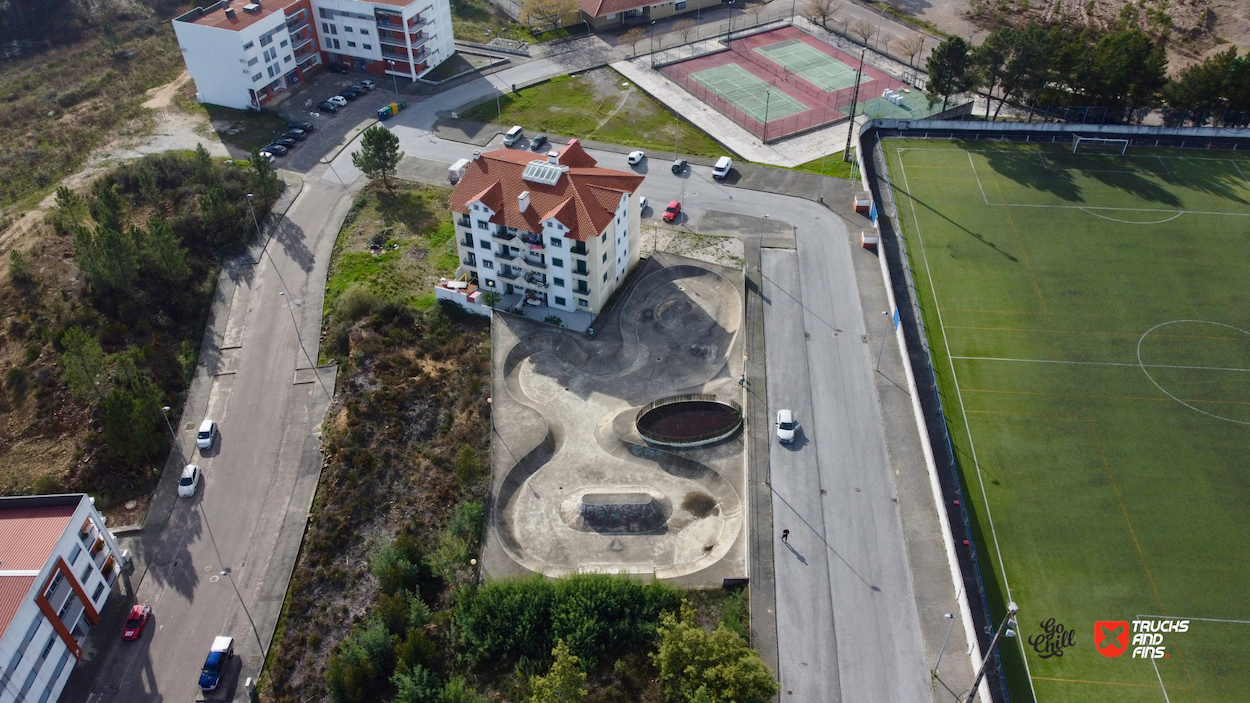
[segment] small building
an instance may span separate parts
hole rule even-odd
[[[460,261],[457,278],[485,291],[504,296],[520,296],[521,303],[565,311],[597,314],[640,258],[640,206],[636,190],[644,179],[640,174],[601,168],[575,139],[569,145],[541,156],[522,150],[505,149],[475,155],[456,185],[451,201]]]
[[[721,0],[668,0],[664,2],[651,2],[647,0],[581,0],[579,5],[582,15],[589,24],[596,29],[608,29],[633,25],[649,25],[650,21],[722,6]]]
[[[222,0],[206,7],[198,7],[172,20],[185,63],[196,85],[198,101],[239,109],[258,109],[273,101],[325,63],[338,63],[377,76],[393,75],[414,80],[454,53],[449,0]]]
[[[90,498],[83,494],[0,497],[0,668],[0,703],[23,701],[46,703],[57,700],[77,660],[82,656],[81,644],[92,626],[96,624],[121,570],[121,553]]]

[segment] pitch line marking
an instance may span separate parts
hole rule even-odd
[[[1165,170],[1165,175],[1172,175],[1161,155],[1156,157],[1164,168]]]
[[[1075,683],[1101,685],[1108,685],[1126,687],[1153,688],[1153,685],[1122,682],[1103,681],[1085,680],[1048,677],[1037,676],[1036,680],[1070,683]]]
[[[950,348],[942,318],[938,297],[916,211],[915,203],[904,163],[900,153],[899,164],[908,194],[908,200],[916,229],[916,235],[921,247],[922,257],[934,302],[934,309],[938,319],[938,325],[942,331],[943,339],[968,439],[970,451],[980,487],[997,559],[1008,599],[1011,600],[1011,590],[1000,548],[985,485],[969,423],[953,360],[949,355]],[[1037,700],[1023,637],[1016,637],[1026,671],[1032,697]]]
[[[1110,217],[1093,212],[1091,208],[1079,207],[1080,210],[1096,217],[1106,220],[1127,224],[1142,225],[1146,225],[1166,223],[1175,220],[1185,213],[1185,211],[1176,211],[1173,216],[1165,219],[1153,221],[1133,221]],[[1168,212],[1162,210],[1158,212]]]
[[[1184,319],[1159,323],[1142,334],[1137,343],[1137,352],[1138,364],[1151,383],[1163,393],[1185,407],[1206,416],[1242,425],[1250,425],[1250,421],[1238,420],[1202,410],[1182,400],[1166,390],[1151,375],[1147,369],[1154,366],[1143,364],[1141,351],[1142,343],[1149,334],[1158,328],[1177,323],[1197,323],[1214,325],[1238,331],[1250,337],[1250,332],[1232,325],[1212,321]],[[1240,371],[1244,369],[1221,369],[1219,370]],[[1200,366],[1198,370],[1204,370]]]
[[[1215,367],[1191,365],[1176,365],[1093,361],[1058,360],[994,357],[968,356],[952,356],[951,359],[982,361],[1020,362],[1035,363],[1129,367],[1136,367],[1211,371],[1232,372],[1250,372],[1250,369],[1235,367]]]
[[[1166,619],[1170,620],[1174,619],[1196,621],[1221,623],[1226,624],[1241,624],[1250,625],[1250,620],[1223,619],[1181,616],[1170,616],[1147,614],[1139,614],[1135,616],[1138,619]]]
[[[1233,165],[1244,180],[1246,180],[1248,185],[1250,185],[1250,178],[1247,178],[1246,174],[1242,171],[1239,165],[1232,159],[1227,160]]]
[[[990,205],[977,171],[972,158],[971,152],[967,152],[969,162],[984,200],[986,205]],[[900,158],[900,164],[901,162],[901,156]]]

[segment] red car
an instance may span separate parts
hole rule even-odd
[[[132,608],[124,625],[122,633],[122,639],[126,641],[134,641],[139,639],[151,615],[152,611],[151,607],[145,604],[136,604]]]
[[[662,219],[666,222],[673,223],[681,212],[681,205],[679,201],[674,200],[669,203],[664,212]]]

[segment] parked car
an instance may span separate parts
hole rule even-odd
[[[339,108],[338,104],[329,100],[327,100],[322,102],[318,105],[318,109],[326,111],[332,114],[336,113]]]
[[[523,128],[519,125],[515,125],[506,132],[503,142],[506,147],[511,147],[523,137]]]
[[[370,80],[366,79],[361,81],[353,86],[361,89],[366,92],[371,91],[376,88],[376,84]]]
[[[216,438],[218,430],[216,422],[210,418],[206,418],[201,422],[197,435],[196,444],[199,449],[206,449],[211,447]]]
[[[349,101],[346,98],[339,95],[336,95],[328,98],[326,102],[330,103],[338,107],[345,107]]]
[[[638,150],[629,153],[628,158],[628,165],[639,165],[645,158],[645,152]]]
[[[670,202],[666,208],[662,218],[665,222],[671,223],[675,221],[681,212],[681,205],[679,201],[675,200]]]
[[[194,496],[198,488],[202,475],[198,466],[194,464],[187,464],[184,468],[181,474],[178,485],[178,494],[180,497],[189,498]]]
[[[307,137],[307,132],[301,129],[290,129],[281,136],[284,138],[290,138],[300,142]]]
[[[647,198],[644,196],[640,196],[639,202],[640,208],[640,213],[645,212],[649,207]]]
[[[271,143],[262,148],[262,151],[269,153],[273,156],[280,157],[285,156],[289,150],[287,147],[277,143]]]
[[[125,641],[134,641],[140,639],[143,631],[151,615],[152,611],[150,606],[145,604],[135,604],[131,609],[129,614],[124,624],[122,632],[122,639]]]
[[[287,124],[288,129],[292,130],[297,129],[302,130],[309,133],[315,130],[315,124],[310,121],[292,121]]]
[[[793,442],[796,434],[797,426],[792,410],[788,409],[780,409],[777,414],[777,436],[780,443],[789,443]]]
[[[687,166],[687,160],[683,159],[678,159],[673,162],[671,169],[673,174],[681,174],[686,170]]]
[[[732,160],[727,156],[723,156],[719,158],[714,167],[712,173],[714,179],[721,180],[725,179],[728,175],[732,168]]]
[[[548,142],[548,137],[544,134],[539,134],[532,138],[530,146],[531,149],[537,151],[543,148]]]
[[[339,93],[340,96],[350,101],[354,100],[361,96],[363,92],[354,88],[349,87]]]
[[[297,140],[293,138],[284,136],[274,140],[271,145],[281,145],[289,150],[295,146]]]
[[[258,152],[260,158],[267,160],[271,164],[275,161],[275,156],[268,151],[262,150]]]
[[[201,672],[199,683],[200,690],[211,691],[217,688],[220,682],[221,676],[233,652],[233,638],[226,636],[217,636],[214,641]]]
[[[350,72],[350,66],[337,63],[329,63],[327,66],[327,70],[332,73],[341,74],[346,74]]]

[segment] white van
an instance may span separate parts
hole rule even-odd
[[[449,167],[448,179],[451,184],[455,185],[464,174],[470,162],[470,159],[460,159]]]
[[[523,137],[523,129],[519,124],[510,128],[504,137],[504,145],[509,148]]]
[[[715,179],[721,180],[726,178],[732,167],[732,160],[727,156],[722,156],[715,164],[712,174]]]

